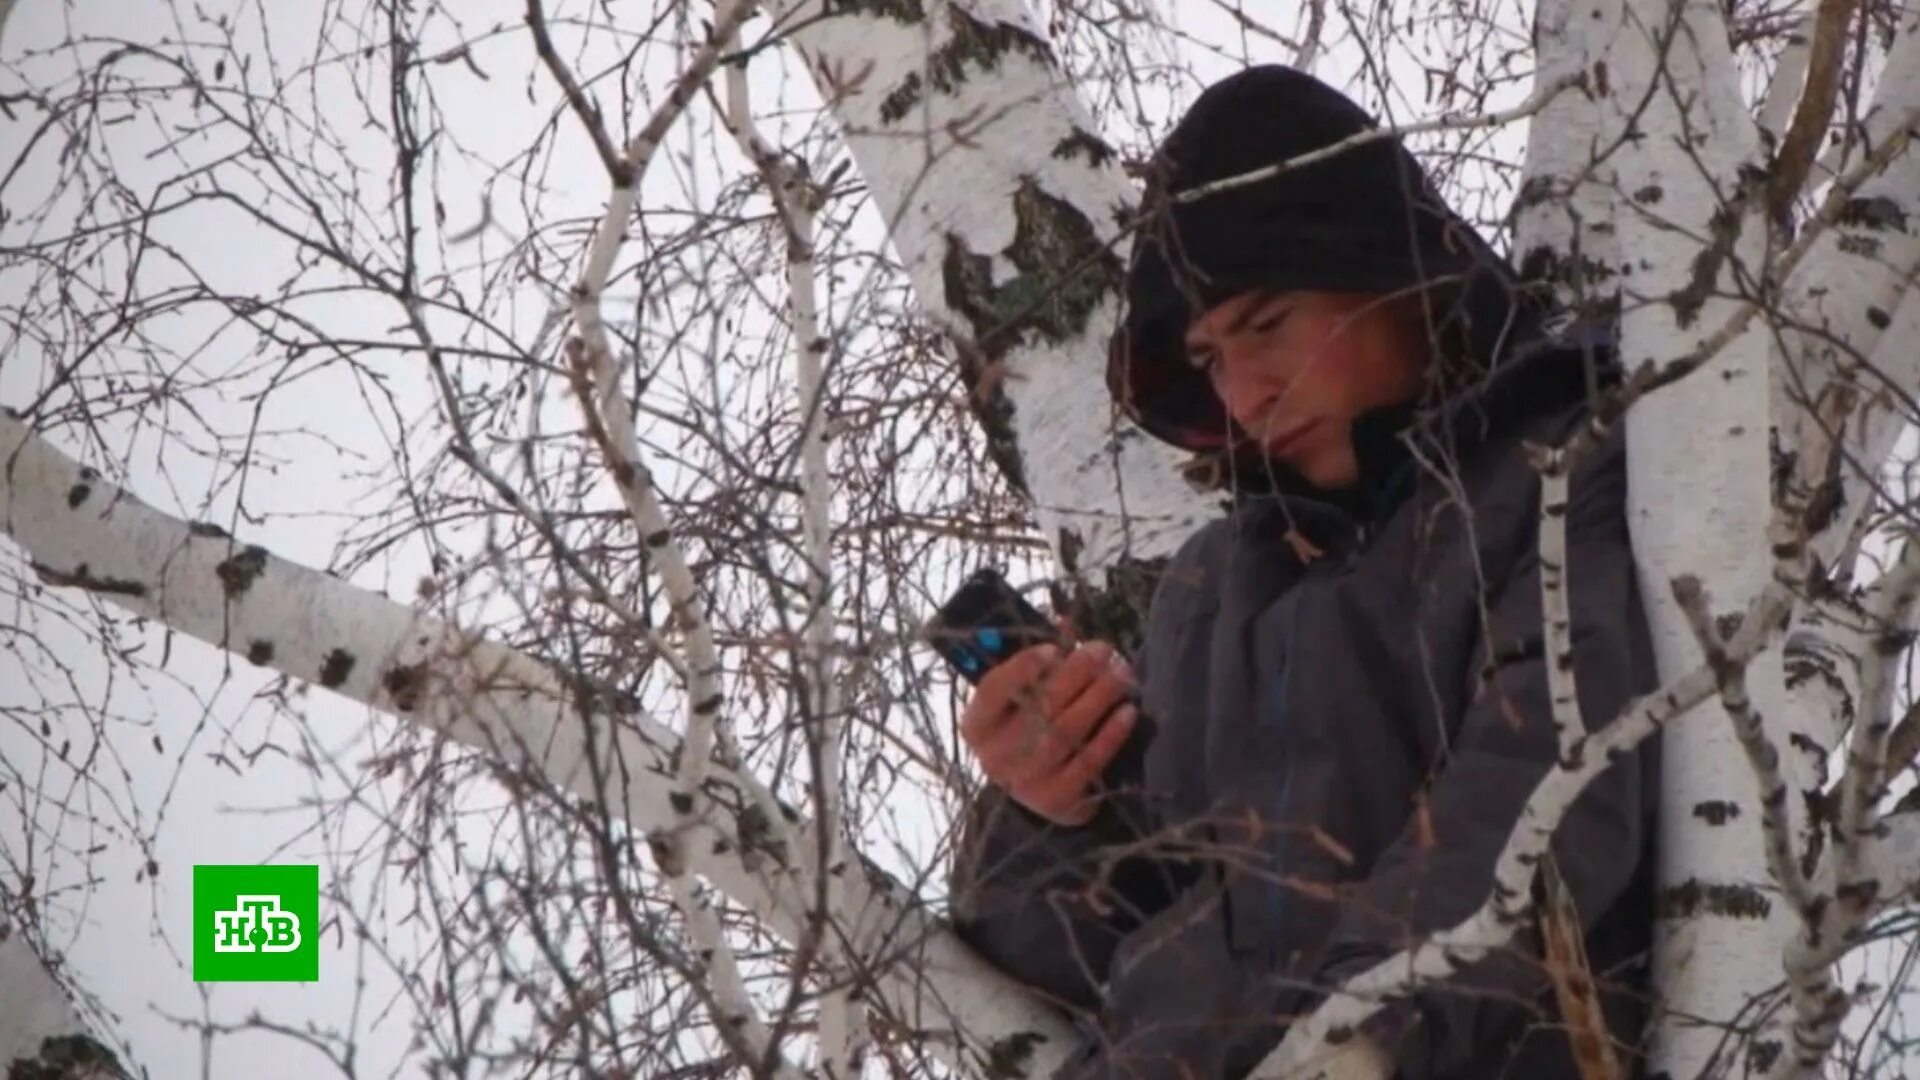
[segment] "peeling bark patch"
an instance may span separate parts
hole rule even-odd
[[[148,591],[145,584],[131,579],[97,576],[92,573],[89,564],[82,563],[70,571],[64,571],[37,561],[32,561],[29,565],[42,580],[53,586],[79,588],[90,592],[135,597],[144,597]]]
[[[319,676],[319,681],[322,686],[328,688],[337,688],[345,682],[356,663],[356,659],[352,654],[341,648],[335,648],[326,655]]]
[[[1769,914],[1771,905],[1766,896],[1750,886],[1706,885],[1694,878],[1664,891],[1657,902],[1657,917],[1663,919],[1681,919],[1703,914],[1711,914],[1743,919],[1762,919]]]
[[[69,1080],[74,1077],[95,1075],[112,1076],[126,1075],[111,1051],[84,1033],[48,1037],[42,1041],[37,1054],[32,1058],[17,1058],[8,1065],[7,1080]]]
[[[1720,800],[1711,800],[1697,803],[1693,809],[1693,815],[1706,821],[1712,826],[1721,826],[1740,815],[1739,807],[1735,802]]]
[[[1758,1040],[1747,1046],[1747,1056],[1751,1070],[1763,1076],[1770,1073],[1784,1049],[1783,1044],[1778,1040]]]
[[[1055,57],[1045,41],[1017,25],[979,20],[955,4],[947,9],[950,37],[928,55],[924,79],[917,73],[910,75],[881,103],[880,118],[887,124],[897,123],[919,105],[928,84],[943,94],[951,94],[970,79],[969,66],[981,74],[995,72],[1009,53],[1021,53],[1037,64],[1052,67]]]
[[[424,689],[426,681],[427,665],[423,662],[415,665],[397,665],[387,670],[381,679],[383,687],[400,712],[410,712],[415,708]]]
[[[79,508],[91,494],[92,489],[90,485],[85,483],[76,483],[69,490],[66,501],[70,510]]]
[[[1028,1076],[1028,1067],[1037,1048],[1046,1041],[1045,1036],[1032,1032],[1016,1032],[995,1041],[988,1047],[985,1074],[993,1080],[1017,1080]]]
[[[275,648],[272,642],[262,639],[257,639],[250,642],[246,654],[248,661],[257,666],[265,666],[273,660],[275,653]]]
[[[1089,220],[1073,206],[1042,191],[1031,178],[1024,178],[1012,198],[1017,228],[1012,243],[1001,253],[1019,272],[1007,281],[994,281],[992,259],[969,249],[961,238],[949,232],[943,266],[944,297],[950,309],[962,315],[973,329],[975,349],[959,349],[961,373],[971,393],[970,402],[988,437],[988,452],[1020,493],[1028,490],[1012,427],[1013,405],[1004,390],[1000,363],[1021,340],[1075,341],[1084,331],[1094,310],[1116,292],[1124,275],[1120,260],[1101,244]]]
[[[216,566],[215,571],[228,598],[236,599],[244,595],[264,570],[267,558],[267,550],[257,545],[249,545],[238,554],[224,560]]]
[[[1076,126],[1070,135],[1060,140],[1050,154],[1054,159],[1067,160],[1077,156],[1084,156],[1089,163],[1096,167],[1103,167],[1113,160],[1115,153],[1111,146],[1094,133]]]

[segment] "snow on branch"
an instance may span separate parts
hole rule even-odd
[[[673,787],[679,737],[623,700],[536,659],[318,571],[294,565],[213,526],[174,519],[68,457],[11,412],[0,412],[0,527],[47,585],[77,589],[131,613],[407,721],[491,756],[499,772],[607,806],[637,830],[681,837],[689,867],[791,942],[808,930],[814,874],[792,853],[817,843],[811,826],[791,820],[792,846],[773,844],[774,827],[759,809],[772,798],[758,782],[716,761],[691,801]],[[1066,1056],[1074,1038],[1058,1014],[976,956],[882,871],[850,858],[835,866],[846,907],[833,921],[861,931],[847,946],[875,976],[879,1008],[892,1023],[918,1033],[929,1054],[962,1069],[1003,1062],[1009,1076],[1042,1075]],[[861,912],[885,912],[886,918],[856,919]]]

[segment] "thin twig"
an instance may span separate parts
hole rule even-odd
[[[1431,120],[1402,125],[1368,129],[1316,150],[1263,167],[1191,187],[1170,195],[1171,201],[1178,203],[1190,202],[1233,189],[1259,183],[1330,158],[1371,142],[1417,134],[1499,127],[1534,115],[1558,94],[1579,82],[1580,74],[1567,74],[1539,86],[1526,100],[1506,110],[1463,115],[1447,114]]]

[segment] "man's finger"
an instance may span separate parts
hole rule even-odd
[[[1008,785],[1025,785],[1045,778],[1063,766],[1076,748],[1078,741],[1062,737],[1044,717],[1030,714],[1021,722],[1004,728],[995,735],[995,756],[1005,762],[1004,773]]]
[[[1008,726],[1024,711],[1042,705],[1045,700],[1038,690],[1045,677],[1059,662],[1060,648],[1049,644],[1024,649],[989,671],[975,691],[963,715],[961,735],[970,745],[978,747],[990,740],[998,730]]]
[[[1043,784],[1036,784],[1036,790],[1043,791],[1053,805],[1068,807],[1091,787],[1123,745],[1137,722],[1137,708],[1128,704],[1118,712],[1062,766]]]
[[[1053,730],[1063,739],[1076,746],[1085,740],[1105,717],[1117,707],[1128,700],[1132,692],[1132,683],[1114,671],[1101,671],[1066,708],[1054,715]]]
[[[1092,642],[1078,647],[1063,657],[1047,679],[1045,685],[1045,714],[1051,717],[1060,717],[1101,673],[1111,670],[1112,647],[1104,642]]]

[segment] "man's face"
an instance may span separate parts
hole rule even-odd
[[[1351,437],[1353,419],[1370,410],[1409,399],[1420,389],[1427,352],[1403,306],[1379,295],[1300,290],[1287,292],[1245,292],[1208,309],[1189,329],[1186,342],[1189,359],[1206,371],[1228,411],[1247,433],[1315,486],[1330,490],[1349,487],[1359,479]]]

